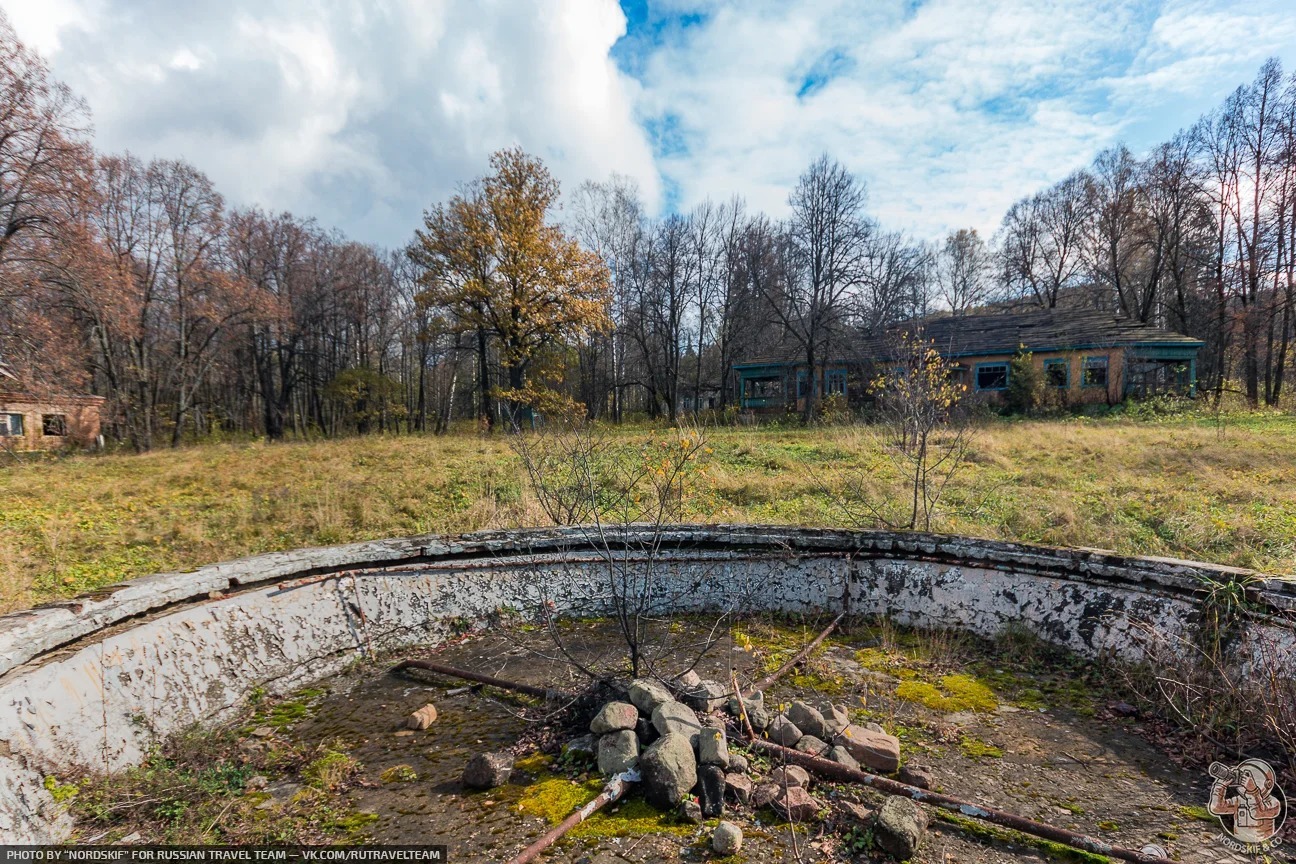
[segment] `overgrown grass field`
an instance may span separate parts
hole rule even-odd
[[[0,611],[28,606],[141,575],[269,551],[400,535],[544,524],[543,514],[526,487],[525,473],[505,438],[458,434],[444,437],[372,437],[317,442],[210,444],[148,454],[86,454],[57,459],[28,458],[0,468]],[[1194,414],[1144,421],[1124,419],[987,420],[977,433],[968,465],[950,482],[933,530],[1041,543],[1097,547],[1132,553],[1185,557],[1296,575],[1296,416],[1233,413],[1218,420]],[[852,524],[839,502],[842,488],[859,484],[877,501],[907,494],[875,430],[855,425],[805,428],[715,428],[707,431],[709,449],[700,494],[690,497],[687,516],[696,521],[740,521],[839,526]],[[613,444],[638,447],[650,429],[611,429]]]

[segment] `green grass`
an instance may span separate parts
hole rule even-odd
[[[61,598],[137,576],[264,552],[401,535],[543,524],[543,515],[523,485],[522,472],[505,439],[459,434],[445,437],[380,437],[271,445],[262,443],[200,445],[142,455],[108,454],[29,460],[0,469],[0,611]],[[1290,574],[1296,571],[1296,417],[1278,414],[1230,414],[1221,428],[1205,414],[1189,413],[1140,422],[1110,418],[987,422],[974,443],[970,464],[946,492],[936,530],[1027,542],[1107,548],[1126,553],[1178,556]],[[686,516],[698,520],[843,526],[848,520],[835,502],[838,492],[857,477],[871,496],[895,495],[901,488],[872,429],[855,427],[799,428],[712,429],[705,492],[692,499]],[[613,430],[613,440],[634,448],[648,437],[645,428]]]

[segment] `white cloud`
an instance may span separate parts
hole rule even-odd
[[[616,0],[492,0],[488,2],[431,4],[417,0],[350,0],[314,5],[310,14],[291,0],[195,0],[181,4],[154,0],[0,0],[20,35],[45,53],[57,75],[87,99],[95,116],[97,146],[108,153],[129,149],[142,157],[185,158],[209,174],[231,202],[309,214],[360,239],[395,245],[413,233],[423,208],[452,194],[458,185],[485,171],[490,152],[515,143],[544,158],[566,186],[616,170],[636,178],[649,197],[658,195],[658,178],[646,137],[632,116],[637,83],[619,72],[608,53],[625,28]]]
[[[188,159],[210,174],[230,200],[312,215],[361,239],[399,244],[417,223],[421,209],[484,170],[489,152],[515,142],[546,159],[566,186],[616,171],[638,180],[652,207],[666,201],[685,209],[703,198],[744,194],[752,206],[780,215],[799,172],[825,150],[869,181],[872,210],[887,223],[929,239],[962,225],[992,232],[1011,201],[1058,179],[1122,138],[1139,151],[1169,136],[1252,77],[1264,57],[1275,53],[1296,65],[1296,23],[1285,0],[1074,0],[925,0],[654,0],[652,15],[702,13],[699,23],[665,28],[660,46],[641,34],[630,78],[608,56],[626,20],[615,0],[489,0],[433,3],[422,0],[329,0],[305,15],[299,2],[280,0],[0,0],[21,35],[49,55],[57,74],[87,98],[94,112],[100,149]],[[806,75],[826,72],[829,76],[798,97]]]

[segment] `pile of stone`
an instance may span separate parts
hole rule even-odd
[[[729,700],[729,710],[736,716],[743,707],[755,732],[763,732],[770,741],[815,756],[828,759],[855,769],[864,768],[882,773],[892,774],[900,768],[899,740],[875,724],[856,725],[852,723],[845,708],[827,702],[816,708],[803,701],[793,702],[785,712],[771,717],[764,707],[763,695],[759,693],[743,698],[741,707],[737,698]]]

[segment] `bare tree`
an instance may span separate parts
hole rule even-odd
[[[993,259],[985,243],[974,228],[954,231],[947,236],[936,254],[934,271],[936,284],[941,297],[954,315],[963,315],[971,308],[981,305],[990,298],[993,285]]]
[[[842,330],[851,292],[861,285],[873,224],[865,217],[866,190],[864,184],[839,163],[824,154],[801,175],[789,198],[792,213],[786,231],[784,278],[778,284],[767,287],[780,289],[767,295],[769,307],[801,350],[809,372],[803,417],[807,421],[814,416],[817,391],[822,389],[820,364],[828,359],[835,338]]]

